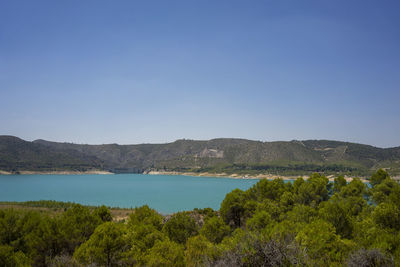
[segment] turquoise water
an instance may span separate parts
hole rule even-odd
[[[46,200],[67,201],[90,205],[101,205],[130,208],[146,204],[160,212],[165,214],[179,211],[210,207],[214,209],[219,209],[220,205],[226,194],[236,188],[248,189],[259,180],[249,180],[224,178],[158,175],[126,174],[116,175],[0,175],[0,201],[15,201]]]

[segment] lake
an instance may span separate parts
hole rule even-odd
[[[79,203],[86,205],[102,205],[128,208],[145,205],[146,204],[164,214],[193,209],[210,207],[217,210],[226,194],[236,188],[246,190],[259,181],[254,180],[208,177],[199,177],[172,175],[119,174],[115,175],[86,175],[0,175],[0,201],[15,201],[46,200],[67,201]]]

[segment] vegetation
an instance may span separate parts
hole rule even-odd
[[[313,174],[306,180],[300,178],[292,183],[286,183],[280,179],[270,181],[262,180],[246,191],[237,189],[227,194],[218,212],[208,208],[163,216],[147,206],[135,208],[127,220],[113,220],[110,210],[104,206],[96,208],[71,203],[39,202],[45,206],[63,208],[63,212],[52,214],[41,213],[31,210],[0,209],[0,266],[294,266],[400,266],[400,184],[392,179],[383,169],[372,175],[370,187],[356,179],[348,183],[339,175],[332,184],[324,175]],[[40,203],[26,202],[34,208]]]
[[[366,145],[344,142],[320,140],[281,142],[262,142],[240,139],[215,139],[207,141],[181,140],[171,143],[159,144],[121,145],[114,144],[100,145],[87,145],[51,142],[40,140],[29,142],[10,136],[0,136],[0,171],[18,172],[23,171],[75,171],[104,170],[119,173],[140,173],[152,170],[163,170],[168,171],[221,173],[245,175],[267,174],[290,175],[308,175],[314,172],[337,175],[368,176],[380,168],[384,168],[392,175],[400,175],[400,147],[382,149]]]
[[[236,164],[220,165],[209,167],[190,169],[185,170],[190,171],[201,173],[201,172],[234,174],[247,175],[267,174],[284,175],[296,175],[317,172],[327,174],[334,174],[363,175],[368,174],[369,170],[363,166],[353,167],[350,163],[346,164],[312,164],[297,162],[292,162],[288,163],[284,162],[274,162],[267,164]]]
[[[88,155],[72,149],[58,150],[32,142],[28,142],[12,136],[0,136],[0,170],[19,173],[17,172],[26,170],[31,171],[45,171],[64,170],[83,171],[102,168],[102,161],[94,156]]]
[[[70,208],[76,205],[76,203],[70,202],[65,202],[50,200],[41,200],[37,201],[15,202],[7,201],[9,202],[0,202],[0,204],[13,205],[17,205],[27,207],[40,207],[56,209],[65,209]]]

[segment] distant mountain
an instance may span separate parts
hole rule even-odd
[[[390,148],[379,148],[367,145],[346,142],[323,140],[264,142],[241,139],[213,139],[208,141],[178,140],[172,143],[160,144],[120,145],[115,144],[97,145],[87,145],[67,143],[52,142],[41,140],[30,142],[11,136],[0,136],[0,170],[7,171],[21,171],[26,170],[39,171],[62,170],[106,170],[118,173],[129,172],[140,173],[151,169],[156,170],[208,172],[243,173],[305,174],[315,171],[329,173],[347,173],[361,175],[366,175],[378,168],[387,168],[389,172],[396,174],[400,172],[400,147]]]

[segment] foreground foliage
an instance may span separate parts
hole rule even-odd
[[[95,209],[71,203],[65,204],[45,202],[46,205],[61,205],[66,211],[61,213],[45,214],[33,211],[8,209],[0,210],[0,266],[295,266],[399,266],[400,258],[400,186],[383,169],[372,175],[370,187],[356,179],[349,183],[342,177],[337,177],[332,184],[324,175],[313,174],[306,180],[300,178],[290,184],[280,179],[271,181],[262,180],[246,191],[237,189],[226,195],[219,212],[208,209],[196,209],[190,212],[180,212],[172,215],[162,216],[147,206],[136,208],[126,221],[114,221],[109,210],[103,206]]]

